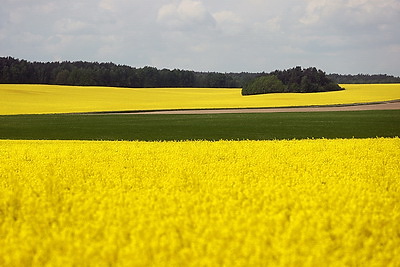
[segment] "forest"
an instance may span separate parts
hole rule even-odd
[[[235,73],[199,72],[188,70],[172,69],[158,69],[154,67],[146,66],[141,68],[137,68],[125,65],[118,65],[110,62],[106,63],[78,61],[48,62],[31,62],[26,60],[9,57],[0,57],[0,83],[29,84],[45,84],[68,85],[95,86],[107,86],[141,88],[170,87],[225,88],[242,88],[247,85],[256,78],[267,75],[269,73],[251,73],[247,72]],[[400,83],[400,78],[384,74],[374,75],[362,74],[354,75],[328,74],[327,77],[335,83]],[[276,69],[275,74],[280,71]]]

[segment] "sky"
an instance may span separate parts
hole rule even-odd
[[[285,69],[297,66],[318,68],[328,73],[353,74],[386,74],[400,76],[400,0],[216,0],[34,0],[0,0],[0,56],[10,56],[31,61],[86,61],[109,62],[137,67],[150,66],[160,68],[224,72],[270,72],[277,69]]]

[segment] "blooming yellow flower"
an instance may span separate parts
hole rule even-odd
[[[400,138],[378,138],[373,139],[327,140],[240,141],[132,142],[44,141],[0,141],[0,266],[248,266],[400,266]]]
[[[0,114],[4,115],[11,114],[34,114],[103,111],[148,110],[173,109],[237,108],[262,107],[304,106],[317,105],[362,103],[393,100],[400,100],[400,84],[350,84],[340,85],[347,90],[341,91],[302,94],[298,93],[279,93],[263,95],[241,96],[241,89],[190,88],[123,88],[41,85],[0,84]]]

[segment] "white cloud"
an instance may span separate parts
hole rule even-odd
[[[400,30],[398,26],[400,23],[400,2],[396,0],[389,0],[385,1],[375,0],[339,0],[335,1],[319,0],[308,0],[305,9],[305,14],[298,19],[301,23],[294,34],[293,42],[296,39],[301,40],[300,45],[307,51],[326,54],[335,54],[339,56],[349,57],[350,52],[362,58],[361,51],[369,51],[371,59],[373,54],[376,55],[383,54],[383,50],[387,46],[391,44],[400,42]],[[395,52],[393,56],[399,58],[399,54]]]
[[[379,0],[338,0],[334,1],[322,0],[307,0],[307,4],[305,8],[305,15],[300,18],[299,21],[307,26],[326,27],[329,23],[346,29],[351,31],[357,28],[370,27],[375,28],[382,24],[392,23],[395,21],[400,22],[400,1],[396,0],[387,0],[383,1]]]
[[[255,33],[258,34],[264,34],[281,33],[282,31],[282,18],[278,17],[274,17],[265,21],[259,22],[254,23],[253,27],[252,27]]]
[[[325,9],[329,9],[332,7],[327,5],[326,1],[322,0],[317,0],[319,1],[313,0],[309,0],[305,11],[305,14],[299,21],[304,24],[307,25],[318,23],[320,21],[322,14]]]
[[[60,33],[75,34],[80,34],[83,32],[91,31],[92,30],[90,24],[82,21],[69,18],[64,18],[55,22],[54,28],[56,32]]]
[[[99,4],[99,7],[105,10],[110,11],[114,11],[116,10],[115,1],[111,0],[101,0]]]
[[[217,28],[221,30],[224,33],[228,35],[237,35],[241,33],[245,30],[245,27],[243,19],[237,14],[231,11],[224,10],[224,11],[217,12],[213,14],[214,19],[216,20]]]
[[[158,22],[174,30],[191,30],[194,28],[211,27],[215,26],[215,20],[207,10],[202,2],[193,0],[182,0],[181,2],[164,5],[159,9],[157,18]]]

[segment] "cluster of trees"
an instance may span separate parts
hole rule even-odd
[[[172,70],[164,69],[159,70],[153,67],[136,68],[124,65],[117,65],[112,63],[85,62],[81,61],[71,62],[67,61],[61,62],[31,62],[10,57],[0,57],[0,83],[18,83],[41,84],[76,85],[110,86],[140,88],[163,87],[188,87],[221,88],[242,88],[251,82],[255,78],[266,75],[266,73],[248,73],[246,72],[238,73],[197,72],[177,69]],[[357,76],[347,75],[332,74],[327,77],[338,83],[386,83],[395,82],[400,83],[400,78],[386,75],[355,75]],[[294,77],[299,77],[297,72],[301,71],[296,68],[292,71],[276,71],[272,73],[289,88],[295,79],[296,84],[301,81]],[[304,84],[311,82],[305,79]],[[291,81],[290,75],[294,75]],[[288,84],[285,80],[290,80]],[[310,78],[315,77],[312,74]]]
[[[322,92],[344,90],[340,86],[328,78],[323,70],[317,70],[315,67],[303,69],[299,66],[286,70],[277,70],[266,75],[261,76],[255,79],[243,87],[242,91],[242,95],[247,95],[271,93],[290,92],[295,93],[299,93]]]

